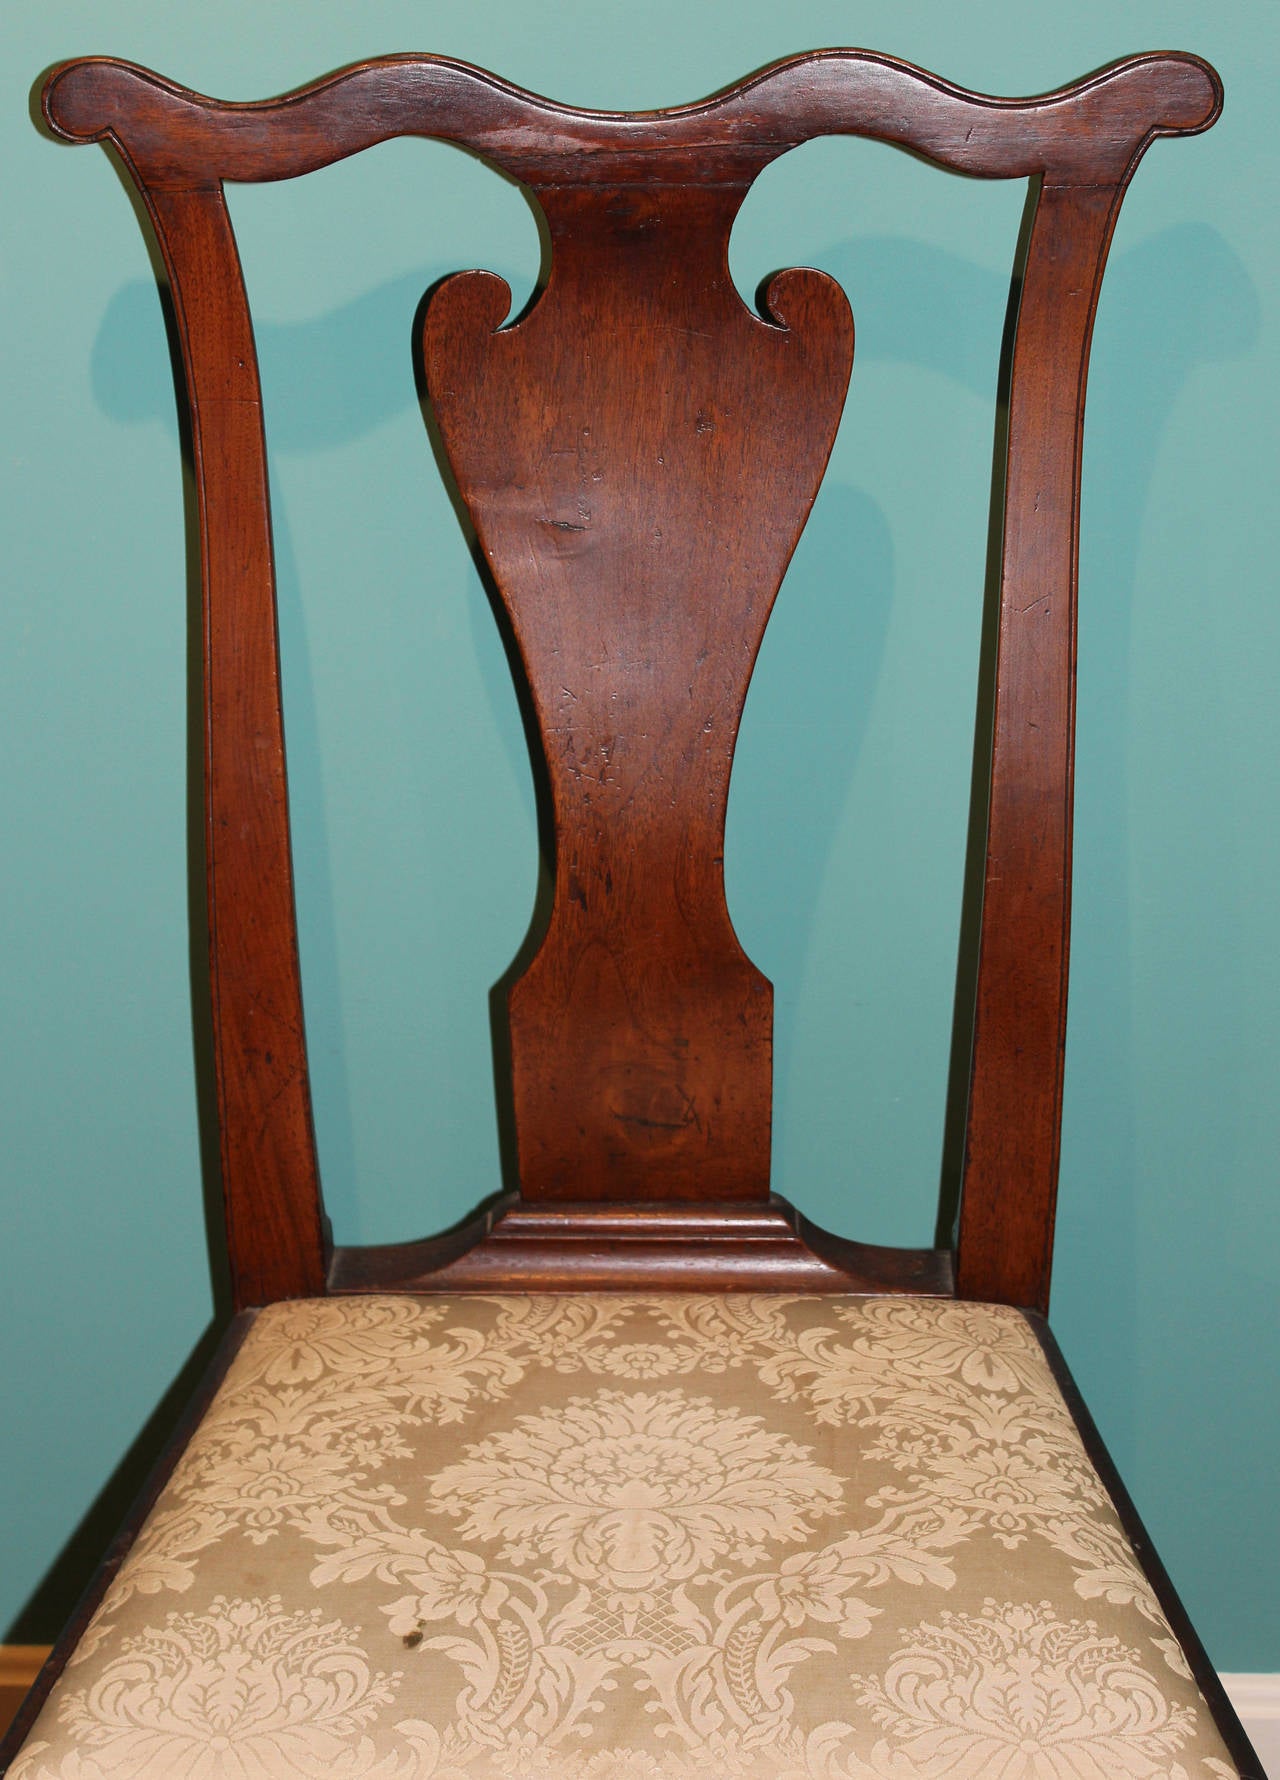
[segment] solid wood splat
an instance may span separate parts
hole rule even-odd
[[[214,1027],[230,1252],[239,1305],[328,1290],[660,1285],[934,1291],[1042,1306],[1047,1298],[1060,1124],[1069,908],[1076,553],[1085,374],[1099,283],[1123,190],[1151,140],[1207,128],[1221,105],[1216,75],[1191,56],[1139,56],[1040,99],[995,100],[863,51],[825,51],[781,63],[700,104],[640,115],[577,112],[445,59],[400,56],[358,65],[276,101],[222,105],[119,61],[67,63],[46,83],[46,117],[64,138],[113,142],[147,205],[169,273],[185,366],[200,507],[204,590],[207,841]],[[555,903],[543,945],[510,998],[521,1193],[446,1238],[372,1251],[328,1251],[312,1134],[292,896],[268,502],[253,334],[221,182],[291,178],[405,132],[459,142],[527,185],[545,214],[553,251],[547,288],[512,326],[505,285],[481,271],[446,279],[426,308],[423,363],[445,446],[518,640],[547,757],[557,830]],[[721,857],[727,779],[747,682],[773,598],[822,476],[849,377],[853,327],[844,294],[820,273],[781,272],[756,317],[740,301],[726,271],[729,228],[752,179],[789,146],[832,132],[896,142],[954,171],[1037,182],[1010,381],[994,737],[969,1118],[955,1283],[949,1254],[866,1249],[815,1232],[769,1195],[770,988],[739,949],[725,910]]]
[[[276,1670],[283,1636],[311,1651],[316,1545],[414,1591],[427,1584],[415,1630],[380,1624],[365,1668],[360,1632],[337,1617],[321,1629],[324,1659],[379,1672],[384,1654],[481,1611],[463,1586],[449,1602],[452,1549],[383,1512],[393,1481],[375,1489],[371,1544],[346,1525],[355,1494],[368,1496],[366,1423],[416,1430],[405,1448],[417,1486],[443,1427],[475,1461],[469,1354],[516,1426],[568,1422],[537,1371],[576,1393],[569,1343],[644,1306],[505,1302],[497,1315],[561,1324],[527,1369],[523,1347],[488,1346],[493,1306],[272,1302],[388,1291],[929,1294],[1043,1307],[1048,1289],[1065,1043],[1079,470],[1091,325],[1116,212],[1148,144],[1208,127],[1221,106],[1217,77],[1194,57],[1134,57],[1058,93],[1021,101],[967,93],[909,66],[858,51],[824,51],[778,64],[697,105],[643,115],[568,109],[477,70],[430,56],[382,58],[257,105],[219,104],[130,65],[98,59],[68,64],[49,76],[44,109],[55,132],[114,143],[154,222],[181,341],[198,499],[202,573],[205,823],[216,1088],[235,1315],[190,1410],[0,1750],[1,1770],[75,1652],[67,1683],[26,1751],[70,1711],[131,1772],[197,1611],[122,1622],[94,1617],[117,1582],[142,1594],[167,1562],[185,1588],[188,1555],[212,1561],[202,1586],[244,1569],[199,1518],[193,1544],[165,1545],[193,1499],[219,1517],[244,1478],[307,1462],[295,1514],[274,1523],[249,1637],[223,1646],[250,1677],[264,1654]],[[485,1201],[468,1224],[424,1241],[330,1250],[318,1187],[294,917],[267,474],[254,338],[222,181],[292,178],[401,133],[441,137],[520,179],[542,211],[551,245],[548,279],[523,316],[508,323],[509,291],[485,271],[459,271],[433,291],[423,313],[422,370],[459,494],[513,631],[545,755],[555,826],[555,892],[548,927],[509,1000],[520,1190]],[[873,1248],[814,1228],[769,1191],[771,988],[740,950],[724,904],[722,836],[735,735],[771,603],[817,491],[840,417],[854,350],[846,295],[827,276],[784,270],[768,284],[758,316],[729,278],[732,221],[753,179],[789,147],[826,132],[870,135],[979,176],[1034,182],[1008,382],[1007,460],[996,503],[999,581],[989,798],[973,820],[985,858],[958,1250]],[[611,1348],[593,1400],[645,1406],[641,1444],[604,1461],[624,1516],[679,1517],[687,1453],[664,1437],[678,1396],[699,1429],[783,1452],[791,1470],[810,1454],[756,1411],[806,1391],[812,1358],[815,1456],[884,1457],[883,1432],[934,1386],[1023,1371],[1030,1324],[1063,1394],[978,1392],[1006,1429],[1044,1426],[1044,1454],[988,1440],[959,1395],[951,1428],[931,1397],[926,1453],[908,1428],[909,1488],[866,1494],[872,1519],[834,1542],[797,1524],[717,1546],[698,1581],[727,1599],[818,1576],[817,1637],[787,1644],[834,1649],[825,1634],[844,1615],[929,1632],[919,1578],[952,1588],[964,1629],[1041,1631],[995,1661],[1051,1693],[1064,1635],[1083,1710],[1061,1724],[980,1725],[973,1747],[1166,1758],[1195,1714],[1142,1667],[1142,1653],[1079,1615],[1100,1569],[1127,1579],[1125,1605],[1171,1671],[1179,1648],[1241,1777],[1261,1772],[1034,1309],[902,1304],[685,1305],[679,1342]],[[1005,1617],[976,1619],[949,1565],[974,1543],[1009,1455],[1027,1498],[1063,1502],[1062,1527],[975,1560],[979,1596],[999,1570]],[[289,1748],[378,1763],[365,1709],[289,1712]],[[616,1591],[650,1588],[632,1539],[625,1562],[573,1574],[574,1608],[595,1590],[596,1635],[617,1643]],[[542,1734],[533,1669],[506,1692],[503,1718],[478,1716],[486,1762]],[[743,1690],[741,1721],[721,1740],[735,1770],[770,1768],[779,1744],[774,1716]],[[189,1767],[226,1752],[225,1702],[203,1728],[199,1711],[167,1736]],[[694,1683],[734,1649],[739,1606],[686,1651]],[[263,1381],[279,1374],[301,1445],[263,1419]],[[384,1692],[395,1730],[437,1735],[406,1703],[440,1691]],[[1087,1652],[1125,1648],[1119,1691],[1098,1685]],[[782,1346],[735,1346],[734,1328],[777,1317]],[[815,1760],[839,1766],[826,1676]],[[83,1706],[121,1686],[135,1701],[111,1722]],[[1109,1493],[1129,1545],[1112,1548],[1110,1526],[1090,1516]],[[890,1587],[872,1608],[859,1598],[870,1561]],[[244,1748],[281,1751],[250,1710]],[[562,1668],[563,1630],[539,1632],[541,1657]],[[143,1518],[144,1570],[120,1574]],[[1135,1741],[1122,1709],[1139,1697],[1149,1720]],[[222,1431],[188,1448],[226,1376],[211,1422]],[[734,1506],[722,1476],[695,1503]]]
[[[772,326],[746,311],[728,273],[728,233],[747,183],[711,187],[590,185],[536,189],[551,226],[551,281],[523,322],[495,334],[509,302],[506,285],[484,273],[459,274],[433,293],[425,321],[425,374],[450,459],[520,645],[542,734],[555,808],[556,890],[549,932],[510,1000],[520,1183],[528,1200],[766,1199],[769,1191],[772,990],[738,946],[725,905],[722,859],[729,772],[747,685],[774,597],[811,505],[835,436],[852,361],[852,321],[841,289],[818,272],[783,273],[769,290]]]

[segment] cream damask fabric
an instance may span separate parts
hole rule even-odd
[[[1080,1441],[1034,1335],[1017,1311],[930,1299],[597,1296],[435,1299],[382,1296],[276,1305],[260,1313],[221,1390],[19,1757],[11,1780],[898,1780],[1220,1780],[1236,1773]]]

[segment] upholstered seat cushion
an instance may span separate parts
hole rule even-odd
[[[258,1315],[215,1400],[11,1770],[13,1780],[226,1780],[323,1779],[737,1780],[1131,1780],[1235,1773],[1026,1319],[1009,1308],[909,1299],[601,1296],[429,1299],[382,1296],[277,1304]]]

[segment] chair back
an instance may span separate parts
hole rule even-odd
[[[1213,71],[1189,56],[1140,56],[1041,99],[980,97],[882,56],[832,50],[782,62],[703,103],[645,115],[593,113],[548,103],[467,65],[424,56],[365,62],[273,102],[221,105],[120,61],[66,63],[46,85],[46,117],[63,138],[112,142],[143,198],[168,271],[183,358],[198,495],[203,584],[206,836],[214,1046],[229,1249],[238,1304],[363,1288],[767,1286],[943,1292],[1043,1307],[1047,1296],[1061,1110],[1069,909],[1077,527],[1085,376],[1100,279],[1122,194],[1150,140],[1207,128],[1221,104]],[[307,1071],[290,855],[267,470],[254,339],[223,182],[291,179],[403,133],[459,143],[526,187],[545,220],[550,262],[535,301],[513,322],[507,285],[481,270],[446,278],[425,306],[420,365],[452,475],[514,635],[541,741],[554,816],[554,900],[539,949],[510,993],[509,1057],[520,1188],[467,1232],[432,1242],[332,1252],[322,1211]],[[891,141],[955,173],[1034,181],[1003,425],[996,672],[982,903],[957,1254],[873,1249],[823,1236],[770,1196],[771,987],[739,946],[725,905],[722,858],[729,771],[748,682],[775,596],[822,479],[851,376],[854,322],[841,287],[813,269],[778,273],[752,314],[728,273],[729,231],[753,180],[787,149],[826,133]]]

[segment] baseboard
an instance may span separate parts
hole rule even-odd
[[[30,1687],[50,1652],[50,1645],[14,1645],[0,1644],[0,1687]]]
[[[14,1645],[0,1644],[0,1687],[7,1688],[19,1687],[29,1689],[50,1653],[51,1646],[45,1645]]]
[[[49,1654],[50,1647],[46,1645],[0,1645],[0,1737],[8,1727]]]
[[[1225,1673],[1219,1678],[1271,1780],[1280,1780],[1280,1673]]]

